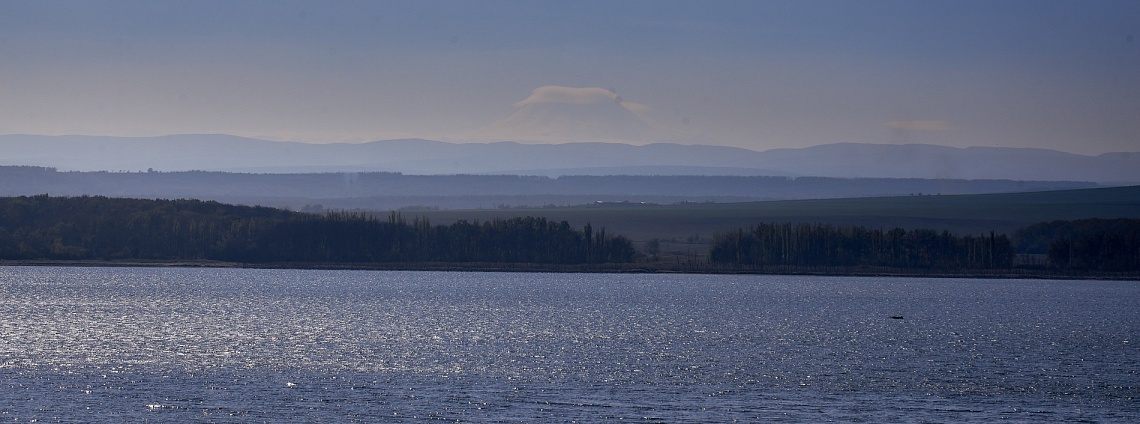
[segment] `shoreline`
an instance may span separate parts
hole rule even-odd
[[[852,277],[945,278],[1013,279],[1032,280],[1077,280],[1140,281],[1140,273],[1104,272],[1054,272],[1026,269],[981,270],[934,270],[914,269],[774,266],[767,267],[681,264],[641,263],[569,264],[511,263],[455,263],[437,262],[415,263],[246,263],[198,260],[0,260],[0,267],[105,267],[258,269],[345,270],[373,271],[498,272],[658,274],[753,275],[819,276]]]

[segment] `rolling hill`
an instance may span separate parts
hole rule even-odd
[[[958,234],[987,234],[991,231],[1008,234],[1020,228],[1037,223],[1056,220],[1140,218],[1140,186],[1015,193],[966,195],[938,195],[721,203],[695,203],[671,205],[648,205],[619,203],[548,209],[469,210],[424,211],[406,214],[425,217],[436,223],[445,223],[461,219],[487,220],[507,216],[539,216],[554,220],[566,220],[575,226],[589,223],[625,235],[638,242],[654,239],[670,240],[695,249],[704,245],[713,234],[770,222],[788,222],[845,226],[854,225],[888,229],[892,228],[948,230]]]
[[[616,143],[584,142],[557,144],[523,144],[512,142],[476,143],[453,143],[413,139],[379,141],[359,144],[313,144],[269,141],[222,135],[179,135],[137,138],[74,136],[1,135],[0,140],[0,165],[30,165],[56,168],[62,171],[178,171],[201,170],[262,173],[334,172],[396,172],[427,175],[456,174],[583,175],[644,175],[649,174],[805,176],[851,178],[1001,179],[1045,181],[1082,181],[1112,184],[1140,183],[1140,153],[1111,153],[1089,156],[1039,149],[984,147],[960,148],[917,144],[903,145],[840,143],[797,149],[751,150],[734,147],[659,143],[640,146]]]

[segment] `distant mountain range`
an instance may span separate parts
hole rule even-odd
[[[129,138],[123,137],[0,135],[0,165],[27,165],[53,167],[61,171],[176,171],[199,170],[260,173],[346,172],[399,172],[407,174],[509,174],[550,176],[569,175],[711,175],[864,178],[995,179],[1046,181],[1083,181],[1111,184],[1140,183],[1140,152],[1125,152],[1088,156],[1043,149],[982,147],[960,148],[914,144],[898,145],[843,143],[795,149],[753,150],[720,146],[667,144],[662,143],[639,146],[616,143],[583,142],[558,144],[482,143],[453,143],[415,139],[389,140],[358,144],[313,144],[262,140],[223,135],[181,135]]]

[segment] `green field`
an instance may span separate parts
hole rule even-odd
[[[894,228],[947,230],[956,234],[987,234],[991,231],[1009,234],[1019,228],[1039,222],[1091,218],[1140,218],[1140,186],[984,195],[941,195],[733,203],[697,203],[666,205],[613,203],[561,208],[450,210],[405,212],[405,218],[425,217],[435,224],[444,224],[460,220],[484,220],[522,216],[538,216],[560,221],[565,220],[578,227],[588,223],[628,237],[639,244],[655,238],[661,240],[665,251],[688,254],[705,251],[708,241],[714,234],[767,222],[799,222],[889,229]]]

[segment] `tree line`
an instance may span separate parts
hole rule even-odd
[[[566,223],[531,217],[475,222],[460,221],[449,225],[432,225],[425,219],[406,220],[395,212],[383,220],[361,213],[306,214],[269,208],[228,205],[210,201],[121,199],[97,196],[59,197],[41,196],[0,198],[0,259],[181,260],[212,260],[254,263],[297,262],[482,262],[574,264],[634,261],[636,253],[631,240],[586,226],[579,231]]]
[[[1087,219],[1071,221],[1057,221],[1035,224],[1017,231],[1014,236],[1019,242],[1019,249],[1025,253],[1046,254],[1050,266],[1063,269],[1110,271],[1131,271],[1140,270],[1140,219]]]
[[[632,262],[637,254],[632,242],[624,237],[607,234],[604,228],[595,232],[588,223],[582,230],[574,229],[565,221],[557,222],[535,217],[520,217],[479,222],[458,221],[449,225],[431,225],[427,219],[416,218],[409,222],[393,211],[384,221],[359,213],[331,212],[323,216],[313,215],[289,219],[255,232],[218,256],[222,260],[248,262],[478,262],[567,264]]]
[[[1090,219],[1039,223],[1017,230],[1012,237],[998,234],[962,236],[925,229],[906,230],[898,228],[887,231],[856,226],[843,228],[826,225],[792,224],[764,224],[715,236],[710,251],[709,259],[711,263],[757,266],[856,267],[860,266],[942,270],[969,269],[1011,269],[1019,267],[1040,267],[1064,271],[1124,272],[1140,271],[1140,219]],[[1046,260],[1038,263],[1015,263],[1017,255],[1044,256]]]
[[[42,195],[0,198],[0,260],[210,260],[250,263],[283,263],[456,262],[568,264],[633,263],[641,257],[629,239],[588,225],[580,228],[536,216],[434,225],[422,218],[407,220],[395,212],[382,219],[361,213],[337,212],[319,215],[270,208],[229,205],[211,201],[122,199],[98,196],[58,197]],[[881,267],[930,270],[1005,269],[1033,266],[1062,270],[1118,272],[1140,271],[1140,219],[1088,219],[1040,223],[1018,230],[1014,234],[960,235],[924,229],[877,229],[801,224],[763,224],[714,236],[707,254],[711,265],[807,267]],[[1042,257],[1046,260],[1028,265],[1015,260],[1018,255]]]
[[[748,230],[742,229],[715,237],[710,251],[710,262],[724,264],[837,267],[873,266],[878,267],[936,269],[999,269],[1012,267],[1014,254],[1011,242],[1005,235],[973,236],[956,236],[946,231],[893,229],[886,231],[858,226],[848,227],[836,227],[828,225],[792,224],[760,224]]]

